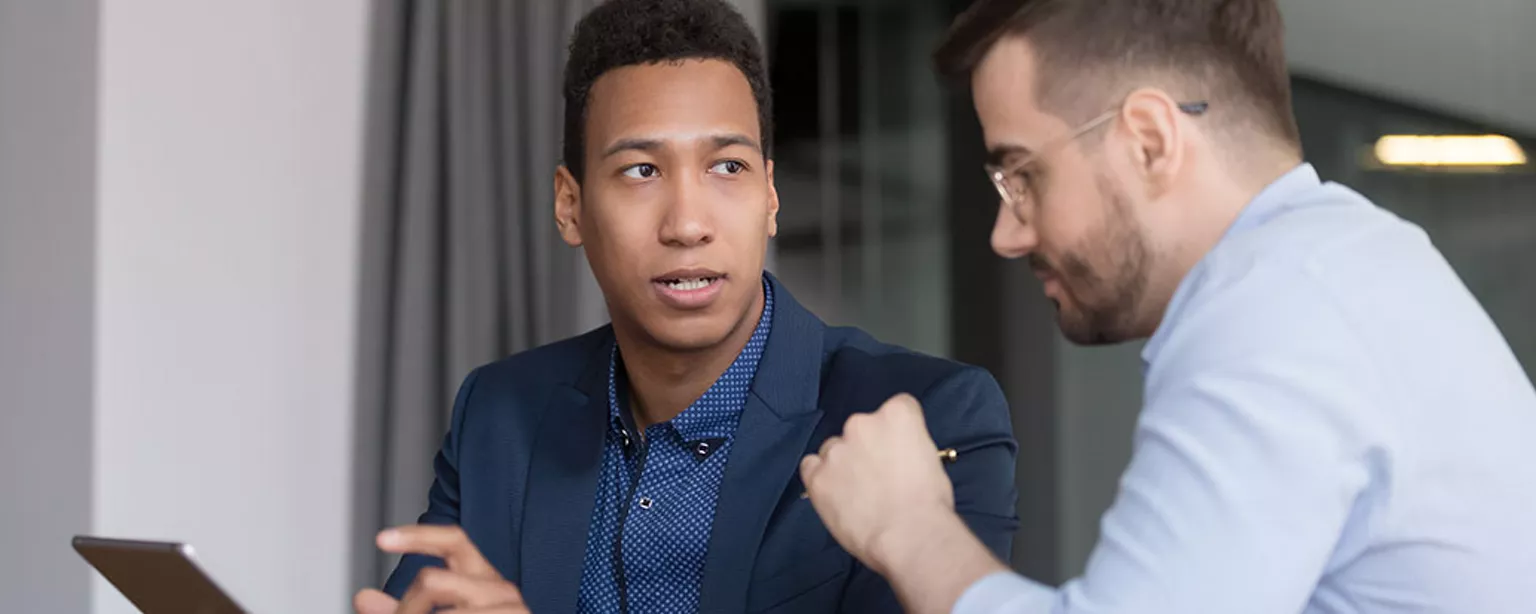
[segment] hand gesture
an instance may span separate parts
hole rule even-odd
[[[412,584],[399,601],[378,590],[366,589],[354,595],[355,614],[428,614],[438,608],[451,608],[453,612],[480,614],[530,614],[517,587],[507,580],[486,560],[459,526],[413,525],[382,531],[377,538],[378,547],[388,552],[434,556],[444,560],[447,568],[427,567],[422,569]]]

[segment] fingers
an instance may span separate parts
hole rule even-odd
[[[524,603],[520,593],[514,585],[502,579],[475,577],[442,568],[428,567],[421,570],[410,587],[402,597],[396,614],[427,614],[439,607],[487,608],[494,607],[523,607]]]
[[[816,453],[804,457],[800,464],[801,481],[806,487],[808,494],[816,488],[815,483],[822,470],[828,463],[837,464],[832,455],[834,451],[845,446],[852,446],[847,450],[836,453],[840,456],[850,454],[858,455],[857,450],[888,445],[900,441],[912,441],[914,433],[933,448],[920,402],[910,394],[902,393],[891,397],[875,412],[852,414],[845,422],[840,436],[832,436],[825,439]]]
[[[426,614],[442,607],[452,607],[454,612],[484,612],[488,614],[508,614],[528,611],[516,586],[505,580],[483,556],[459,526],[413,525],[393,528],[382,532],[377,537],[378,546],[387,552],[419,554],[441,558],[448,568],[424,567],[398,603],[387,595],[376,591],[361,591],[354,598],[354,607],[358,614]]]
[[[889,414],[897,414],[905,417],[922,416],[922,407],[920,402],[916,398],[909,394],[905,393],[900,393],[887,400],[878,411],[878,413]]]
[[[919,400],[908,394],[902,393],[889,398],[872,417],[881,421],[882,437],[918,437],[931,442],[931,435],[927,427],[927,422],[923,408]]]
[[[878,438],[879,422],[885,420],[885,417],[867,413],[854,413],[845,422],[841,436],[847,440],[855,442],[862,442],[866,439],[872,437]]]
[[[455,608],[439,611],[443,614],[531,614],[531,610],[525,605],[520,604],[518,605],[506,605],[494,606],[483,608]]]
[[[378,534],[377,543],[380,549],[394,553],[410,553],[427,555],[443,559],[449,569],[469,576],[500,579],[500,575],[486,560],[459,526],[410,525],[386,530]]]
[[[800,471],[802,482],[808,489],[814,475],[822,465],[823,459],[817,455],[808,455],[803,457],[800,466]]]
[[[824,440],[817,453],[824,460],[834,447],[843,443],[843,438],[840,436],[829,436]]]
[[[398,603],[394,598],[383,592],[375,589],[364,589],[354,595],[353,604],[355,614],[393,614],[396,610]]]

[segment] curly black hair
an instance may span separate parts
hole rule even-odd
[[[772,129],[771,90],[762,51],[757,38],[739,12],[722,0],[608,0],[595,8],[579,21],[571,38],[564,76],[564,163],[578,183],[583,178],[586,123],[589,93],[594,82],[604,74],[620,67],[695,59],[717,59],[731,63],[742,72],[750,86],[757,103],[761,146],[765,157],[770,154]]]

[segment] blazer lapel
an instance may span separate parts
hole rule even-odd
[[[739,612],[745,610],[747,590],[758,549],[772,513],[796,473],[807,444],[823,413],[817,407],[821,375],[824,324],[801,306],[769,275],[770,287],[775,293],[774,318],[766,347],[734,438],[721,484],[703,575],[699,606],[700,612]]]
[[[613,343],[611,335],[592,355],[580,381],[557,392],[541,419],[531,458],[521,532],[520,577],[516,580],[527,602],[534,612],[549,613],[575,612],[597,482],[600,473],[607,416],[607,362]]]

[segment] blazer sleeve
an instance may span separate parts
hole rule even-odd
[[[988,372],[978,367],[967,367],[939,381],[920,396],[931,434],[939,448],[955,448],[958,453],[956,461],[947,467],[955,492],[956,511],[985,546],[1002,561],[1009,562],[1013,538],[1019,524],[1016,509],[1015,465],[1018,446],[1013,436],[1010,410],[999,386]],[[847,583],[840,611],[850,614],[868,612],[901,612],[900,604],[886,580],[856,561]]]
[[[459,524],[460,499],[458,461],[458,445],[469,397],[475,384],[479,370],[470,373],[460,387],[455,399],[449,430],[434,461],[434,481],[429,491],[427,509],[418,519],[418,524],[445,525]],[[444,565],[440,558],[411,554],[403,557],[386,582],[383,591],[399,600],[423,567]]]

